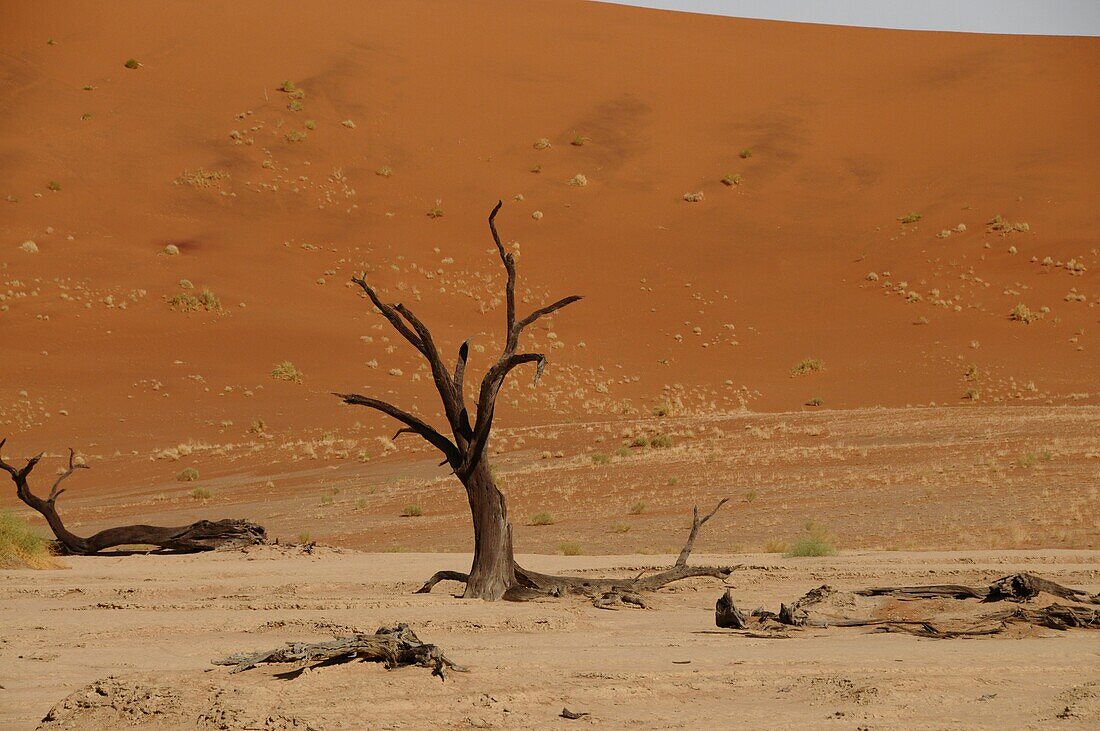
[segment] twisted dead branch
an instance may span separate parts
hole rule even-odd
[[[88,469],[87,465],[77,459],[74,451],[70,449],[67,468],[60,474],[54,483],[47,498],[43,499],[32,493],[27,478],[45,454],[41,453],[29,459],[21,469],[6,462],[0,454],[0,468],[9,473],[16,487],[16,493],[21,501],[45,517],[63,552],[76,555],[94,555],[112,547],[148,545],[175,552],[187,553],[266,543],[266,533],[263,527],[246,520],[227,519],[216,521],[201,520],[189,525],[174,527],[164,527],[145,525],[130,525],[106,529],[88,537],[77,536],[66,528],[56,508],[56,501],[66,490],[60,484],[79,469]],[[0,450],[7,443],[0,439]]]
[[[452,661],[435,645],[423,643],[406,624],[400,623],[394,626],[382,626],[373,634],[357,634],[317,643],[289,643],[281,647],[252,653],[242,652],[211,661],[214,665],[231,666],[230,673],[242,672],[263,664],[292,664],[292,669],[280,675],[294,678],[307,668],[356,660],[382,662],[387,669],[410,665],[432,668],[432,675],[446,680],[446,671],[468,672],[467,668]]]

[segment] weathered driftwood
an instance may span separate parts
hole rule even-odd
[[[535,322],[581,299],[575,295],[563,298],[517,319],[515,292],[517,277],[514,255],[506,250],[496,229],[495,218],[502,204],[499,200],[488,217],[490,231],[507,276],[505,288],[506,304],[505,344],[499,357],[483,377],[472,417],[466,406],[464,383],[469,351],[468,341],[461,345],[453,372],[445,363],[428,327],[404,303],[385,303],[364,275],[353,279],[373,305],[399,334],[415,348],[428,362],[451,434],[447,436],[419,417],[379,399],[350,393],[334,394],[350,405],[364,406],[384,413],[402,424],[395,437],[406,433],[418,435],[438,449],[464,488],[468,497],[474,530],[474,557],[470,572],[464,575],[465,597],[497,600],[521,584],[514,562],[511,525],[508,521],[506,503],[494,480],[485,454],[493,423],[497,396],[506,378],[515,368],[527,364],[535,364],[535,382],[539,379],[547,361],[545,354],[518,352],[521,333]]]
[[[253,653],[243,652],[212,661],[214,665],[232,666],[230,672],[235,673],[251,669],[260,664],[290,664],[294,666],[285,675],[295,677],[308,667],[339,663],[353,660],[383,662],[388,669],[409,665],[415,665],[432,668],[432,674],[446,680],[446,671],[467,672],[467,668],[451,661],[436,645],[423,643],[406,624],[400,623],[392,627],[382,626],[373,634],[358,634],[317,643],[290,643],[278,648]]]
[[[837,592],[825,585],[812,590],[791,605],[782,604],[778,614],[761,609],[754,610],[749,617],[762,629],[774,629],[778,624],[793,627],[873,627],[876,632],[906,633],[922,637],[945,639],[986,636],[1000,633],[1013,625],[1024,624],[1064,631],[1077,628],[1100,629],[1100,609],[1091,609],[1092,605],[1100,605],[1100,595],[1064,586],[1027,572],[1002,577],[984,588],[959,585],[936,585],[893,587],[875,587],[851,591],[851,595],[867,597],[891,597],[911,600],[932,599],[978,600],[981,604],[1006,601],[1021,604],[1044,594],[1089,606],[1073,606],[1055,603],[1040,607],[1017,606],[1009,609],[981,614],[970,620],[953,618],[954,626],[947,626],[935,617],[920,619],[894,619],[881,617],[820,619],[811,617],[808,610]],[[718,627],[745,630],[752,625],[734,605],[729,590],[716,603],[715,623]]]
[[[176,552],[193,552],[266,543],[265,528],[246,520],[227,519],[216,521],[202,520],[188,525],[176,527],[164,527],[145,525],[131,525],[106,529],[88,537],[77,536],[66,528],[56,509],[56,500],[66,490],[59,485],[78,469],[87,469],[87,465],[77,461],[74,452],[70,450],[68,466],[56,480],[47,498],[42,499],[31,492],[27,478],[44,455],[40,454],[29,459],[24,467],[16,468],[0,458],[0,468],[8,472],[16,486],[17,495],[21,501],[44,516],[64,552],[77,555],[93,555],[112,547],[138,545],[149,545]],[[0,439],[0,449],[7,442]]]
[[[875,587],[858,590],[852,593],[863,596],[885,596],[920,599],[931,598],[978,599],[984,602],[993,602],[1005,600],[1019,601],[1033,598],[1041,593],[1046,593],[1067,600],[1091,604],[1100,604],[1100,594],[1091,595],[1082,590],[1070,588],[1028,573],[1020,573],[1003,577],[984,587],[976,587],[960,585],[940,585],[893,587]]]
[[[730,590],[728,588],[723,595],[716,601],[716,615],[715,619],[717,627],[743,630],[747,628],[747,622],[744,613],[735,606]]]
[[[515,564],[514,571],[517,583],[503,595],[504,600],[523,601],[539,596],[562,596],[566,594],[580,594],[590,597],[598,608],[617,609],[623,606],[647,607],[639,592],[657,590],[673,582],[694,577],[709,577],[726,580],[735,567],[688,566],[687,563],[700,527],[710,519],[729,499],[724,497],[706,517],[700,518],[698,508],[693,508],[693,523],[686,543],[674,565],[667,570],[647,575],[643,572],[632,578],[598,578],[551,575],[532,571]],[[428,593],[441,581],[467,582],[469,575],[453,571],[439,571],[415,592]]]

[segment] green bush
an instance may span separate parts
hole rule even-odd
[[[547,512],[542,512],[532,515],[529,525],[536,526],[542,526],[551,525],[556,522],[553,516]]]
[[[182,482],[192,482],[198,480],[199,476],[198,470],[192,467],[187,467],[180,471],[176,476],[176,480]]]
[[[419,517],[423,516],[423,510],[420,505],[411,504],[406,506],[402,512],[402,517]]]
[[[786,553],[787,557],[812,557],[831,556],[837,554],[837,548],[825,528],[810,522],[805,525],[803,533],[794,540]]]
[[[563,555],[570,556],[574,556],[583,555],[584,553],[583,547],[578,543],[574,541],[564,541],[559,544],[559,549]]]
[[[0,515],[0,569],[9,569],[26,568],[39,569],[58,568],[59,564],[54,557],[51,542],[34,532],[26,522],[10,511],[2,511]]]
[[[270,376],[276,379],[300,383],[302,380],[302,373],[291,361],[284,361],[277,364],[272,370]]]

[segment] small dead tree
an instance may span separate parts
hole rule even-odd
[[[382,412],[403,424],[393,438],[405,433],[418,435],[444,454],[442,465],[448,465],[466,490],[474,529],[474,558],[469,574],[452,571],[438,572],[419,591],[426,592],[442,579],[466,582],[464,597],[497,600],[512,592],[511,598],[520,598],[524,590],[555,593],[573,589],[588,592],[648,589],[688,576],[728,576],[729,569],[686,567],[686,557],[702,519],[694,527],[686,551],[672,570],[642,579],[597,581],[544,575],[522,569],[514,561],[512,533],[505,500],[492,476],[486,450],[492,428],[497,396],[507,376],[517,367],[534,363],[536,383],[547,362],[545,354],[519,352],[520,338],[524,331],[538,320],[582,299],[573,294],[536,310],[521,318],[517,318],[515,295],[517,277],[515,259],[503,246],[494,221],[503,203],[498,202],[488,217],[490,232],[507,274],[505,344],[499,357],[482,378],[472,418],[466,403],[464,388],[470,341],[462,342],[453,370],[446,365],[427,326],[403,303],[384,303],[364,276],[352,278],[390,325],[428,361],[451,436],[446,436],[423,419],[385,401],[352,393],[334,393],[348,405],[364,406]]]
[[[106,529],[88,537],[78,536],[67,529],[56,509],[56,500],[66,489],[61,487],[61,483],[79,469],[88,469],[87,465],[77,460],[74,452],[70,449],[68,466],[57,478],[47,498],[43,499],[31,492],[27,478],[45,454],[40,454],[28,459],[24,467],[17,468],[0,458],[0,468],[9,473],[16,486],[16,493],[21,501],[44,516],[64,553],[78,555],[93,555],[112,547],[136,545],[150,545],[178,552],[196,552],[228,547],[266,543],[266,533],[263,527],[245,520],[199,521],[189,525],[177,527],[162,527],[146,525],[132,525]],[[0,441],[0,450],[6,444],[5,439]]]

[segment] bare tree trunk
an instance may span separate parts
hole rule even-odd
[[[511,525],[508,521],[506,503],[491,474],[487,460],[481,459],[464,482],[470,505],[475,535],[474,558],[464,594],[464,598],[478,598],[493,601],[500,599],[506,591],[517,585],[513,550]]]

